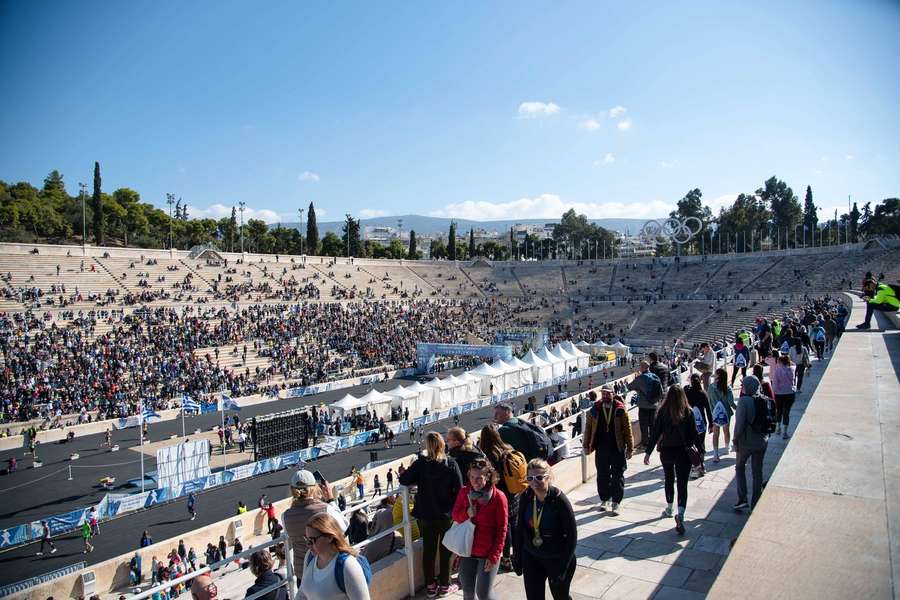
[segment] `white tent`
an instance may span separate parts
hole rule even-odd
[[[582,340],[575,344],[575,347],[589,353],[593,352],[593,345],[588,342],[584,340]]]
[[[500,359],[494,361],[493,366],[504,373],[504,380],[506,388],[510,390],[520,387],[519,376],[519,369],[516,367]]]
[[[365,403],[360,402],[360,399],[355,397],[350,394],[347,394],[339,400],[329,405],[330,409],[340,412],[342,416],[354,413],[356,409],[360,409],[364,407]]]
[[[629,348],[620,341],[615,342],[611,347],[615,352],[617,356],[627,356],[629,352]]]
[[[458,378],[466,382],[467,386],[466,402],[475,400],[480,396],[481,380],[476,376],[472,375],[468,372],[465,372]]]
[[[520,370],[520,381],[521,385],[529,385],[533,383],[532,365],[526,363],[514,356],[510,362],[514,366],[518,367]]]
[[[569,354],[576,357],[578,369],[586,369],[589,365],[590,355],[582,351],[574,344],[570,341],[566,341],[561,344],[562,348]]]
[[[565,351],[559,344],[550,351],[550,354],[564,361],[567,372],[573,368],[577,369],[578,365],[578,359]]]
[[[401,412],[405,410],[412,414],[417,414],[418,408],[418,402],[420,397],[420,393],[403,387],[402,385],[398,385],[395,389],[385,392],[385,395],[390,396],[392,400],[391,404],[392,408],[398,408]]]
[[[505,378],[503,373],[488,363],[483,363],[476,368],[468,372],[469,375],[479,378],[480,382],[480,395],[485,396],[489,396],[491,392],[491,385],[493,385],[493,394],[499,394],[505,391]]]
[[[553,376],[553,371],[552,364],[542,359],[535,354],[533,350],[530,350],[523,358],[523,362],[531,367],[532,373],[532,378],[534,382],[541,382],[550,380]]]
[[[469,396],[469,382],[461,378],[451,374],[446,380],[453,385],[453,404],[458,405],[466,402],[471,399]]]
[[[537,354],[538,357],[544,361],[552,365],[553,377],[558,377],[566,374],[566,363],[565,359],[551,354],[547,347],[543,347]]]
[[[599,339],[592,344],[591,345],[594,352],[600,352],[608,350],[610,346],[601,339]]]
[[[452,406],[454,401],[453,397],[455,385],[447,380],[435,378],[424,385],[433,389],[434,395],[432,402],[432,410],[436,411],[448,408]]]
[[[359,400],[367,409],[372,411],[378,417],[384,417],[387,421],[390,417],[390,410],[393,397],[380,392],[373,388]]]
[[[415,381],[404,389],[408,392],[414,392],[419,394],[415,412],[410,408],[410,414],[415,417],[421,416],[424,412],[425,408],[432,412],[433,408],[433,400],[435,393],[435,389],[426,386],[417,381]]]

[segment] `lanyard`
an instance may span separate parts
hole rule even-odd
[[[610,406],[607,410],[606,403],[603,403],[603,410],[606,423],[607,427],[607,431],[609,428],[612,412],[612,406]]]
[[[540,510],[538,510],[536,496],[533,496],[533,523],[534,537],[539,539],[540,535],[539,527],[544,507],[545,506],[541,506]]]

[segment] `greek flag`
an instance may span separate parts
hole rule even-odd
[[[185,412],[199,413],[201,408],[199,402],[193,399],[187,394],[183,392],[182,397],[182,407]]]
[[[162,418],[152,407],[148,406],[144,406],[142,409],[141,418],[142,421],[146,421],[152,418]]]
[[[221,394],[221,402],[220,406],[222,411],[229,410],[240,411],[241,409],[239,405],[229,396],[225,394]]]

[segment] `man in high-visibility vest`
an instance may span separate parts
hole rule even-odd
[[[889,312],[896,312],[900,307],[900,300],[897,295],[897,291],[900,285],[894,286],[883,283],[879,283],[876,288],[874,297],[869,298],[864,296],[867,302],[865,319],[863,323],[857,325],[856,329],[869,329],[871,321],[874,311]]]

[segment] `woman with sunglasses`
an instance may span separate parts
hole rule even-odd
[[[305,570],[297,596],[298,600],[369,600],[368,582],[362,568],[357,560],[358,551],[351,547],[344,536],[340,526],[330,514],[322,512],[311,517],[305,528],[305,541],[309,549],[304,559]],[[344,591],[339,587],[336,571],[338,561],[342,563]]]
[[[570,586],[576,567],[575,554],[577,531],[574,512],[571,503],[562,491],[552,485],[552,472],[548,463],[541,459],[534,459],[528,462],[527,478],[528,488],[521,494],[514,539],[514,563],[516,575],[523,575],[527,600],[543,600],[545,596],[545,582],[549,583],[553,600],[568,600]]]
[[[468,484],[460,489],[453,508],[452,517],[455,522],[460,523],[470,520],[475,524],[475,529],[471,555],[467,557],[460,557],[459,574],[464,600],[492,600],[496,598],[493,589],[506,536],[508,521],[506,496],[495,487],[499,476],[488,460],[482,457],[472,460],[468,472]]]

